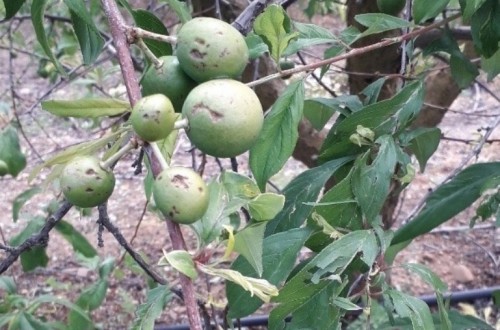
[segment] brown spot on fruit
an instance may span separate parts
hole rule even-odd
[[[89,187],[84,190],[87,192],[92,192],[95,190]]]
[[[201,38],[195,38],[195,42],[201,45],[205,45],[205,40]]]
[[[174,186],[178,187],[182,187],[185,189],[189,189],[188,178],[182,175],[177,174],[177,175],[174,176],[171,181]]]
[[[190,52],[190,56],[195,59],[200,60],[204,58],[206,54],[201,52],[197,49],[192,49]]]
[[[92,175],[96,174],[95,170],[91,168],[90,168],[86,170],[85,173],[87,175]]]

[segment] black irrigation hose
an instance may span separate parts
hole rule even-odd
[[[445,299],[449,299],[451,304],[461,302],[465,302],[492,298],[493,292],[500,291],[500,285],[492,287],[454,292],[443,295]],[[266,326],[268,323],[268,315],[259,315],[257,316],[253,316],[241,318],[238,324],[235,320],[235,326],[249,327],[254,326]],[[155,326],[154,330],[190,330],[189,325],[185,324],[179,325],[159,325]],[[437,301],[436,296],[432,294],[433,295],[423,295],[418,298],[422,300],[429,306],[437,306]]]

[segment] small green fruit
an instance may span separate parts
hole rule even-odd
[[[395,16],[399,14],[404,8],[406,4],[406,0],[377,0],[377,5],[381,13],[385,13],[386,14]]]
[[[287,60],[280,60],[279,63],[279,67],[280,71],[284,71],[287,70],[292,69],[295,67],[295,63],[293,61]],[[285,75],[287,76],[282,76],[282,79],[288,79],[292,76],[290,75]]]
[[[3,176],[9,173],[9,169],[7,163],[5,161],[1,160],[0,161],[0,176]]]
[[[115,183],[115,177],[111,170],[102,168],[98,158],[91,156],[79,156],[68,162],[61,173],[60,182],[64,196],[71,203],[79,207],[92,207],[97,206],[105,202],[111,195],[113,191]]]
[[[153,186],[153,195],[156,205],[165,216],[170,218],[175,222],[183,224],[190,224],[200,219],[205,213],[208,207],[209,197],[207,187],[200,175],[191,169],[182,167],[171,167],[161,172],[156,179]]]
[[[162,94],[169,98],[173,105],[175,112],[181,112],[184,101],[189,93],[197,84],[194,80],[193,80],[181,69],[177,57],[173,56],[164,56],[159,58],[164,64],[157,70],[152,64],[141,79],[142,91],[142,96],[148,96],[154,94]]]
[[[183,107],[183,116],[188,119],[189,127],[186,132],[192,143],[202,151],[209,155],[217,157],[234,157],[243,153],[252,147],[259,135],[263,124],[263,111],[259,99],[253,90],[241,82],[227,79],[220,79],[203,83],[196,87],[188,96]]]
[[[140,99],[133,108],[130,118],[131,123],[136,134],[140,136],[143,140],[151,142],[157,141],[166,138],[172,131],[174,127],[176,116],[173,106],[169,99],[165,96],[161,94],[154,94]]]
[[[217,19],[205,17],[201,17],[190,20],[182,26],[178,34],[177,39],[176,53],[181,67],[191,78],[198,82],[203,82],[218,78],[236,78],[241,75],[248,61],[249,53],[244,37],[233,27],[229,24]]]

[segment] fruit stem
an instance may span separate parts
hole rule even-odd
[[[150,145],[152,150],[160,165],[160,167],[162,171],[168,168],[169,168],[169,166],[163,155],[156,142],[151,142]]]
[[[100,164],[102,168],[106,169],[110,169],[113,164],[114,164],[122,157],[131,150],[135,148],[136,147],[136,143],[132,142],[135,140],[131,140],[114,154]]]
[[[145,30],[138,27],[130,27],[130,31],[132,35],[133,35],[137,38],[143,39],[143,38],[160,41],[161,42],[165,42],[170,44],[174,44],[177,42],[177,38],[173,36],[169,36],[155,33],[150,31]]]
[[[185,129],[189,127],[189,122],[187,118],[184,118],[179,120],[174,123],[174,129],[176,129],[177,130],[182,128]]]
[[[145,43],[143,39],[142,38],[138,38],[135,43],[143,52],[146,57],[147,58],[151,61],[156,69],[160,69],[163,65],[163,61],[159,60],[149,48]]]

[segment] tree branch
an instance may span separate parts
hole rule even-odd
[[[73,205],[66,201],[65,200],[56,212],[48,217],[45,224],[42,228],[39,233],[35,234],[30,237],[17,247],[2,247],[2,249],[6,250],[8,253],[7,257],[0,263],[0,274],[6,271],[19,257],[22,253],[31,249],[34,247],[46,245],[49,237],[50,232],[55,226],[67,213]]]

